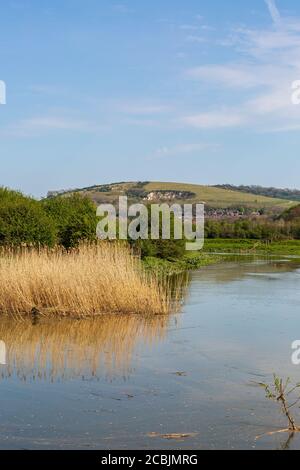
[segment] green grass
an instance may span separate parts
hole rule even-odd
[[[153,257],[148,257],[143,260],[144,267],[148,270],[153,271],[160,275],[170,275],[179,274],[185,271],[200,269],[207,266],[230,260],[218,254],[222,253],[262,255],[266,256],[270,255],[289,256],[300,256],[300,240],[291,240],[269,243],[261,241],[245,239],[241,240],[223,239],[205,240],[204,250],[201,252],[191,252],[186,254],[182,259],[166,260]]]
[[[262,241],[245,239],[241,240],[225,239],[205,239],[204,253],[240,253],[245,254],[250,253],[254,254],[275,255],[285,255],[300,256],[300,240],[294,240],[278,241],[270,243]]]
[[[212,254],[200,253],[196,253],[189,253],[185,255],[182,259],[167,260],[153,257],[146,257],[143,261],[144,266],[146,270],[153,271],[160,275],[172,275],[179,274],[186,271],[198,269],[207,266],[220,262],[224,259],[220,256]]]
[[[237,205],[243,205],[255,208],[263,208],[261,207],[269,208],[286,209],[296,204],[295,201],[289,201],[281,199],[273,198],[235,191],[217,188],[209,186],[197,185],[181,183],[169,183],[151,182],[144,186],[145,191],[173,190],[182,191],[188,191],[197,194],[193,201],[201,202],[205,202],[206,205],[213,207],[224,208]]]

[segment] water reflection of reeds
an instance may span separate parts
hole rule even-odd
[[[165,315],[140,318],[136,315],[113,315],[89,320],[78,320],[42,321],[34,325],[28,320],[21,321],[5,320],[0,321],[0,337],[6,346],[6,366],[1,366],[1,378],[16,376],[22,380],[35,379],[53,380],[74,377],[89,378],[93,377],[121,375],[127,376],[130,371],[133,352],[140,341],[150,345],[163,339],[169,323],[170,317]]]
[[[105,315],[90,319],[65,319],[55,320],[42,318],[38,320],[26,318],[21,320],[14,320],[8,317],[2,317],[0,324],[0,339],[6,346],[6,365],[0,365],[0,378],[5,379],[11,377],[16,377],[22,380],[55,380],[79,377],[83,379],[120,376],[127,377],[130,373],[134,354],[139,345],[150,346],[163,340],[170,325],[176,318],[185,294],[188,280],[187,275],[168,280],[169,288],[172,293],[174,309],[174,314],[153,315]]]

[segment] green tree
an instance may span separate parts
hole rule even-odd
[[[57,230],[58,243],[68,249],[77,246],[79,242],[84,240],[89,241],[95,240],[96,236],[96,228],[97,224],[96,211],[96,207],[90,199],[77,194],[65,197],[61,196],[43,201],[43,205],[44,209],[54,222]]]
[[[51,246],[55,244],[56,238],[56,232],[55,225],[38,201],[25,196],[18,192],[9,190],[5,188],[0,188],[0,245],[18,245],[23,244],[44,245]]]

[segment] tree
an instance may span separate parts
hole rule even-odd
[[[97,224],[96,209],[92,201],[88,198],[78,194],[74,194],[70,196],[61,196],[43,201],[43,206],[45,211],[51,218],[56,227],[58,243],[68,249],[77,246],[79,242],[84,240],[89,241],[95,240],[96,236],[96,228]]]
[[[18,192],[9,190],[5,188],[0,188],[0,244],[5,245],[15,245],[26,244],[54,246],[56,239],[56,234],[55,225],[50,217],[46,213],[38,201],[25,196]]]

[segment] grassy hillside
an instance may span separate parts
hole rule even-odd
[[[228,184],[223,185],[216,185],[217,188],[227,189],[242,192],[274,198],[284,199],[296,201],[300,202],[300,190],[294,189],[283,188],[265,187],[252,185],[248,186],[240,185],[242,186],[236,186]]]
[[[244,206],[250,206],[254,208],[273,208],[271,207],[282,209],[290,207],[295,203],[293,201],[289,201],[261,196],[235,191],[217,188],[210,186],[195,185],[178,183],[157,183],[153,182],[146,185],[145,187],[148,191],[152,191],[161,189],[168,190],[174,189],[175,190],[180,190],[193,192],[197,195],[193,199],[198,201],[204,201],[208,206],[222,208],[241,205]]]
[[[78,189],[72,192],[78,192],[91,198],[96,204],[105,203],[117,203],[119,195],[127,195],[132,201],[145,201],[149,200],[157,202],[168,201],[185,203],[190,202],[204,202],[209,207],[222,209],[236,207],[241,207],[257,209],[263,209],[269,212],[281,212],[295,205],[295,201],[273,198],[232,190],[200,185],[180,183],[150,182],[125,182],[105,185],[97,185],[87,188]],[[64,194],[70,193],[72,191],[68,191]]]

